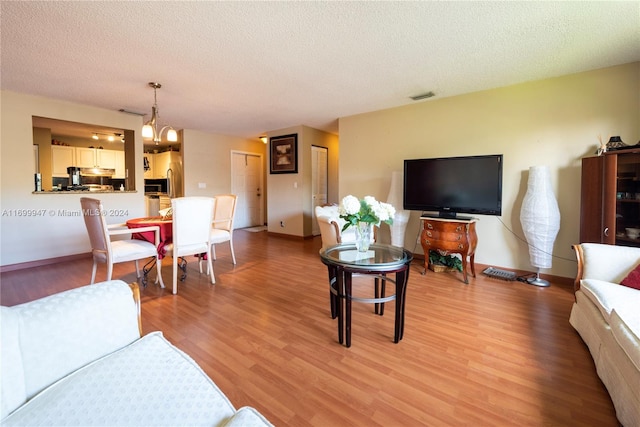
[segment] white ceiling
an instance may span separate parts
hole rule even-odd
[[[640,2],[435,2],[319,2],[107,1],[1,1],[1,88],[116,110],[122,109],[150,114],[154,94],[147,82],[158,81],[164,86],[157,92],[161,125],[253,138],[272,130],[301,125],[338,133],[336,118],[414,103],[408,97],[433,90],[435,99],[631,62],[640,60]]]

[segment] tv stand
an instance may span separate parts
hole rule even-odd
[[[460,254],[462,259],[462,270],[464,283],[468,285],[467,268],[467,258],[469,258],[472,276],[476,278],[474,261],[477,242],[477,236],[475,227],[477,220],[476,218],[465,218],[461,217],[451,218],[446,218],[426,216],[421,216],[422,228],[420,241],[424,251],[425,259],[424,263],[425,269],[425,274],[428,267],[429,257],[429,250],[435,250],[443,255]]]

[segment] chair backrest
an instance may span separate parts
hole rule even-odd
[[[336,206],[316,206],[315,213],[320,230],[323,248],[335,245],[342,242],[341,229],[344,221],[339,218],[338,207]]]
[[[102,214],[104,210],[100,200],[86,197],[82,197],[80,201],[85,224],[88,232],[93,255],[107,259],[106,258],[111,251],[111,245],[105,218]]]
[[[339,210],[338,206],[332,205],[326,206],[316,206],[315,211],[316,217],[320,230],[323,249],[341,243],[350,243],[355,242],[355,231],[354,227],[350,227],[342,232],[342,227],[346,224],[346,220],[339,218]],[[371,244],[377,240],[377,227],[375,227],[371,237]]]
[[[237,199],[237,196],[232,194],[228,194],[224,195],[219,195],[215,197],[215,204],[213,218],[213,228],[222,229],[229,231],[233,230],[233,223],[235,215]]]
[[[209,245],[211,225],[213,220],[214,199],[209,197],[183,197],[171,199],[173,216],[173,241],[174,251],[178,254],[185,251],[193,253],[206,252]]]

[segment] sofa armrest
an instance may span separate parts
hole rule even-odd
[[[138,316],[138,309],[129,285],[119,279],[81,287],[23,304],[6,308],[14,315],[18,317],[18,326],[17,341],[9,344],[19,348],[24,374],[24,382],[27,399],[66,375],[95,360],[122,348],[140,337],[140,322]]]

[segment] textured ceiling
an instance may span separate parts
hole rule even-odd
[[[168,2],[120,1],[46,2],[1,1],[1,88],[116,110],[122,109],[150,114],[154,91],[146,83],[156,80],[164,86],[157,92],[161,124],[219,134],[255,137],[267,131],[302,125],[338,133],[336,118],[414,103],[409,97],[433,90],[435,99],[529,81],[611,66],[640,60],[640,2],[216,2],[202,1]]]

